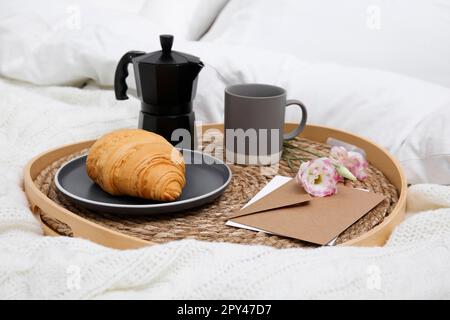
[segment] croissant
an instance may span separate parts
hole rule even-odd
[[[110,195],[126,195],[159,201],[173,201],[179,197],[185,184],[185,164],[182,155],[163,137],[154,133],[138,129],[123,129],[106,134],[96,141],[90,149],[86,164],[88,176]]]

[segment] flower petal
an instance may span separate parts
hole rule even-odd
[[[352,173],[358,180],[363,180],[368,177],[366,170],[368,167],[368,163],[364,157],[363,155],[358,152],[349,152],[348,155],[349,156],[348,161],[350,163],[350,167],[348,168]]]
[[[296,177],[296,181],[304,187],[305,191],[314,196],[322,197],[331,195],[337,193],[337,184],[339,175],[338,175],[334,165],[328,158],[320,158],[306,162],[302,164]]]
[[[359,180],[364,180],[367,176],[366,169],[368,168],[368,164],[364,156],[358,152],[351,151],[347,151],[344,147],[340,146],[333,146],[330,151],[330,158],[336,166],[337,172],[343,177],[347,178],[351,180],[355,180],[355,178]],[[349,170],[338,167],[342,166]],[[347,171],[348,171],[352,174],[350,176]]]

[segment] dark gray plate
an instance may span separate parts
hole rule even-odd
[[[190,209],[210,202],[222,194],[225,189],[228,185],[231,179],[231,171],[227,165],[218,159],[198,151],[186,150],[181,150],[186,163],[186,184],[180,197],[176,200],[172,202],[158,202],[139,198],[124,196],[112,196],[104,191],[87,176],[86,169],[86,155],[74,159],[64,164],[58,171],[55,176],[55,181],[56,187],[62,194],[75,203],[90,210],[119,214],[141,215],[166,213],[180,211]]]

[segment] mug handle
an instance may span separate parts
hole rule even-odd
[[[301,120],[299,124],[295,129],[288,133],[285,133],[283,137],[285,141],[286,140],[289,140],[294,138],[300,134],[303,130],[306,124],[307,118],[307,112],[306,108],[304,104],[298,100],[292,99],[294,100],[287,100],[286,103],[286,107],[290,106],[291,105],[298,105],[302,111],[302,116]]]

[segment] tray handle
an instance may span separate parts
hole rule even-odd
[[[59,232],[55,230],[42,219],[42,210],[36,205],[30,203],[30,208],[34,216],[39,222],[41,225],[44,231],[44,235],[51,236],[64,236],[59,233]],[[69,225],[65,223],[69,228],[71,231],[73,237],[73,230]],[[58,222],[63,223],[62,221],[57,220]]]
[[[62,215],[57,211],[54,211],[47,207],[45,212],[40,206],[35,204],[30,201],[30,208],[32,212],[35,217],[40,223],[43,226],[45,235],[62,236],[55,230],[50,227],[42,218],[42,213],[45,213],[50,218],[57,220],[57,221],[66,225],[71,229],[73,236],[79,236],[79,233],[77,229],[77,223],[73,221],[70,216]]]

